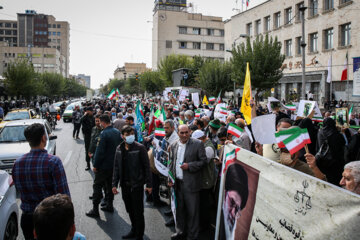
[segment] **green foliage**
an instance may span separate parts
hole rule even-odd
[[[125,85],[125,81],[124,80],[116,79],[110,79],[108,84],[107,85],[108,90],[107,88],[108,92],[109,90],[108,94],[112,89],[119,89],[120,93],[122,88],[123,89]]]
[[[61,74],[55,73],[50,73],[46,72],[44,73],[39,75],[40,85],[41,83],[42,87],[41,95],[49,97],[58,96],[62,95],[64,93],[65,87],[65,79]]]
[[[156,71],[152,72],[153,71],[148,71],[141,74],[139,81],[140,79],[140,86],[143,91],[146,91],[150,93],[155,93],[156,91],[161,92],[162,92],[165,86],[165,82],[160,78],[160,73]]]
[[[160,78],[165,82],[165,86],[172,86],[173,82],[172,81],[172,71],[176,70],[180,68],[192,68],[193,59],[191,57],[184,55],[178,55],[172,54],[167,56],[161,60],[158,67],[160,75]]]
[[[7,92],[10,96],[15,96],[19,97],[21,96],[29,100],[31,96],[35,96],[40,90],[41,86],[36,79],[36,74],[32,65],[26,59],[21,59],[14,62],[9,63],[4,75],[5,80],[4,81],[5,88]]]
[[[87,88],[84,86],[77,83],[75,79],[66,79],[65,82],[65,86],[63,95],[67,97],[76,97],[85,96]]]
[[[249,65],[251,77],[251,82],[252,88],[257,90],[257,93],[274,87],[282,77],[282,72],[281,67],[285,57],[281,52],[281,44],[275,37],[275,41],[266,34],[265,39],[261,36],[256,38],[251,45],[250,38],[248,38],[246,44],[241,44],[232,50],[233,55],[231,60],[232,66],[232,77],[237,83],[242,84],[244,83],[246,71],[246,63],[249,62]]]
[[[224,92],[232,89],[233,83],[231,80],[231,64],[227,62],[223,63],[218,60],[206,60],[202,66],[199,71],[199,84],[201,88],[205,91],[208,96],[216,96],[220,91]]]
[[[139,81],[136,81],[135,77],[130,77],[132,78],[127,78],[125,84],[124,90],[124,94],[139,94],[141,92],[140,89],[140,85]],[[121,90],[120,91],[121,93]]]

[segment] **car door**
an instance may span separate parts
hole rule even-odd
[[[52,135],[52,130],[48,122],[46,120],[45,122],[45,127],[48,140],[46,147],[47,150],[49,154],[51,154],[55,155],[56,143],[56,139],[52,140],[49,140]]]

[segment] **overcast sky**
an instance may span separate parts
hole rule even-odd
[[[59,21],[69,21],[71,30],[70,33],[70,74],[77,74],[82,73],[91,76],[91,88],[97,88],[113,77],[113,73],[117,66],[123,66],[124,62],[143,62],[147,64],[147,67],[151,67],[152,41],[152,22],[147,22],[152,20],[154,0],[103,0],[101,1],[89,0],[1,0],[0,4],[3,8],[0,12],[1,19],[9,19],[16,20],[16,13],[23,13],[27,9],[54,16]],[[223,17],[223,20],[228,19],[237,12],[231,10],[236,7],[236,0],[193,0],[188,2],[194,3],[194,10],[199,13]],[[250,0],[250,8],[266,0]],[[240,0],[238,0],[238,8],[241,8]]]

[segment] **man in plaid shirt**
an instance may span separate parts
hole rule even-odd
[[[26,128],[24,132],[25,137],[31,147],[31,151],[16,160],[12,171],[12,175],[16,188],[20,192],[21,198],[21,204],[20,206],[22,211],[21,222],[21,226],[25,239],[34,239],[33,232],[33,213],[37,205],[44,199],[58,193],[70,195],[65,172],[61,160],[56,156],[48,154],[45,148],[48,139],[46,134],[44,125],[37,123],[35,123]]]

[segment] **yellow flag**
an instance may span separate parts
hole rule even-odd
[[[251,123],[251,112],[252,110],[250,104],[250,100],[252,99],[251,84],[250,74],[249,67],[249,63],[247,63],[247,66],[245,79],[243,93],[242,97],[241,110],[240,110],[243,114],[246,122],[249,126]]]
[[[209,105],[208,98],[207,100],[206,94],[203,99],[203,103],[202,101],[203,105]]]

